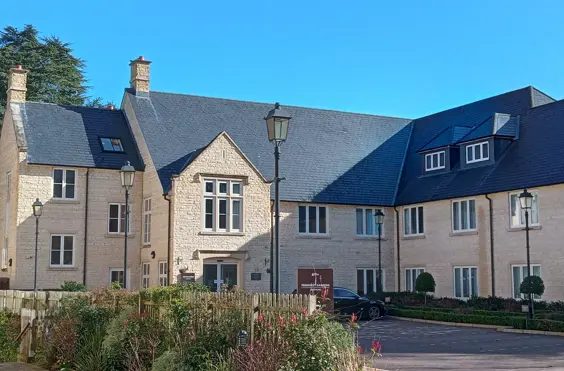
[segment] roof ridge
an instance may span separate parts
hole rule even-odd
[[[411,118],[401,117],[395,116],[381,115],[365,113],[322,108],[283,104],[282,106],[287,107],[307,109],[314,110],[332,112],[348,114],[368,116],[371,117],[387,118],[398,119],[409,121],[414,120]],[[151,91],[151,93],[177,95],[182,96],[202,98],[234,102],[239,102],[257,104],[274,105],[270,102],[263,102],[248,100],[234,99],[230,98],[214,97],[192,94],[186,94],[174,92],[155,91]]]
[[[488,121],[494,116],[496,112],[493,113],[493,114],[489,116],[484,120],[477,125],[473,127],[472,128],[472,129],[456,142],[456,144],[464,142],[462,141],[478,128],[485,124]]]
[[[60,104],[56,103],[48,102],[26,101],[25,104],[26,104],[49,105],[72,108],[80,108],[96,110],[112,112],[121,112],[120,108],[113,109],[113,110],[108,108],[94,107],[75,105]]]

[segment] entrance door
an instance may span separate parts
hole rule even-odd
[[[237,277],[238,275],[237,264],[223,263],[218,263],[216,264],[204,264],[203,275],[203,280],[205,285],[209,287],[213,291],[217,292],[221,291],[222,285],[226,285],[230,288],[237,284]]]

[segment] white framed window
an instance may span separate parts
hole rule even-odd
[[[309,206],[300,205],[298,208],[298,234],[309,234],[326,235],[328,228],[327,206]]]
[[[525,210],[521,209],[521,204],[519,198],[520,192],[516,192],[514,193],[510,193],[509,197],[510,209],[510,227],[525,227]],[[540,224],[539,219],[539,214],[538,191],[529,191],[533,196],[532,208],[529,211],[529,226],[537,226]]]
[[[76,170],[66,169],[53,169],[53,198],[57,199],[61,199],[72,200],[76,199]]]
[[[123,289],[124,287],[124,276],[123,271],[124,273],[123,267],[121,268],[110,268],[109,275],[110,275],[109,279],[109,283],[110,285],[114,282],[118,282]],[[130,269],[128,269],[128,279],[127,283],[129,288],[129,281],[130,283],[129,277]]]
[[[405,291],[409,291],[411,292],[415,291],[415,285],[417,277],[422,273],[425,272],[425,268],[406,268],[405,271]]]
[[[413,206],[411,207],[404,207],[404,236],[419,235],[424,235],[424,219],[423,206]]]
[[[160,261],[159,264],[159,286],[168,286],[168,265],[167,261]]]
[[[60,235],[51,235],[50,258],[50,267],[74,267],[74,235]]]
[[[204,231],[223,232],[239,232],[243,231],[243,183],[239,180],[230,180],[204,179],[203,225]]]
[[[436,170],[445,168],[445,155],[446,157],[445,151],[439,151],[441,152],[437,152],[426,154],[425,157],[425,170],[428,171]]]
[[[360,296],[364,296],[372,292],[377,292],[378,284],[379,281],[378,268],[357,268],[357,292]],[[386,270],[382,269],[382,291],[385,292],[386,291],[385,280],[385,271]]]
[[[524,279],[528,276],[527,271],[527,267],[526,263],[521,265],[512,265],[512,286],[513,298],[518,299],[526,299],[526,295],[520,294],[520,286]],[[531,275],[541,277],[541,266],[538,264],[531,264]],[[534,300],[540,300],[541,296],[537,295],[533,295]]]
[[[109,203],[108,222],[108,234],[124,234],[126,226],[126,209],[125,204],[115,203]],[[130,228],[128,228],[128,233],[130,233]]]
[[[147,245],[151,243],[151,226],[152,204],[152,199],[150,198],[146,198],[144,199],[143,218],[143,245]]]
[[[468,145],[466,148],[466,163],[472,163],[484,161],[489,159],[489,142],[486,141]]]
[[[142,288],[148,288],[150,284],[150,263],[142,263]]]
[[[374,215],[376,211],[382,209],[364,208],[356,208],[356,236],[378,236],[378,224],[376,223],[376,219]],[[380,233],[383,237],[384,228],[384,224],[382,224]]]
[[[476,230],[476,218],[475,199],[470,199],[468,200],[461,200],[452,202],[452,228],[453,232],[473,231]]]
[[[469,298],[473,296],[478,296],[479,292],[478,286],[478,282],[477,267],[473,266],[465,266],[463,267],[454,267],[453,273],[454,275],[454,296],[461,299],[465,298]]]
[[[102,137],[100,139],[103,150],[109,152],[123,152],[123,147],[120,140],[121,139],[115,138]]]

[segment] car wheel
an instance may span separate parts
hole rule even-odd
[[[380,308],[377,306],[372,306],[371,308],[370,306],[368,313],[368,317],[372,320],[378,319],[380,316]]]

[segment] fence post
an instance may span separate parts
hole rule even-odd
[[[258,317],[259,295],[260,294],[253,294],[252,297],[250,315],[250,344],[254,344],[254,335],[255,321]]]
[[[316,295],[309,295],[308,310],[308,314],[310,314],[310,315],[315,311],[317,306]]]

